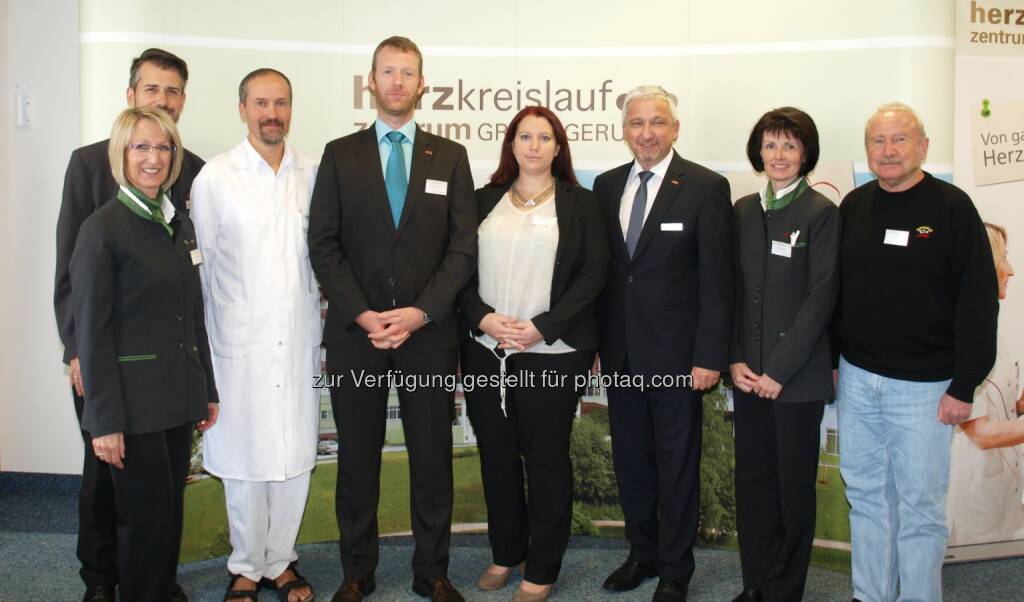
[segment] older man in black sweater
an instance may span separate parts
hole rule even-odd
[[[997,286],[992,256],[982,222],[967,194],[921,170],[929,144],[920,120],[908,106],[892,104],[882,106],[868,122],[865,137],[869,166],[879,178],[852,191],[842,202],[841,290],[835,330],[840,358],[837,396],[841,463],[850,510],[854,597],[861,600],[896,600],[898,586],[900,599],[941,600],[941,568],[948,534],[944,514],[953,426],[968,418],[975,388],[992,368],[996,352]]]

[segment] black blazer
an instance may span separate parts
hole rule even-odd
[[[54,305],[59,335],[65,348],[63,359],[65,364],[78,355],[71,299],[71,284],[69,265],[80,228],[85,219],[107,201],[116,197],[118,186],[113,177],[108,155],[109,139],[78,148],[72,154],[67,168],[56,232],[56,259]],[[185,149],[182,168],[178,179],[172,187],[170,197],[177,211],[187,214],[189,194],[193,180],[204,165],[204,160]]]
[[[205,326],[198,266],[193,264],[190,251],[196,248],[194,227],[186,215],[177,212],[171,222],[175,235],[171,238],[161,225],[145,220],[115,199],[98,209],[82,224],[70,265],[72,298],[86,402],[81,426],[94,437],[117,432],[136,434],[160,431],[208,418],[207,403],[218,401]]]
[[[784,386],[778,401],[793,402],[827,400],[834,397],[828,327],[836,302],[839,288],[838,259],[841,223],[837,206],[821,194],[810,188],[782,209],[764,213],[758,193],[744,197],[735,204],[737,258],[736,313],[731,354],[731,362],[744,362],[757,374],[765,373]],[[798,231],[798,237],[789,258],[772,253],[772,241],[790,243],[790,234]]]
[[[402,347],[410,351],[428,351],[457,348],[458,328],[454,313],[455,298],[475,269],[477,224],[471,173],[465,147],[417,128],[415,136],[407,196],[397,230],[394,224],[386,192],[375,129],[371,127],[326,144],[312,195],[308,238],[311,264],[329,302],[324,337],[325,346],[357,351],[373,351],[365,331],[355,324],[356,317],[366,310],[383,311],[398,307],[414,306],[428,313],[434,321],[415,333]],[[445,194],[430,193],[425,190],[427,179],[446,183]]]
[[[734,304],[733,222],[729,185],[725,177],[685,159],[675,152],[641,233],[634,257],[629,258],[619,217],[620,201],[633,163],[628,163],[597,176],[593,191],[607,213],[611,252],[610,272],[600,307],[601,351],[602,372],[621,372],[627,361],[631,372],[642,376],[690,374],[693,366],[722,371],[727,370]],[[682,231],[662,230],[662,224],[682,224]]]
[[[550,309],[531,318],[535,326],[549,345],[560,339],[579,351],[596,351],[599,345],[597,317],[597,300],[604,287],[607,275],[609,255],[606,220],[602,210],[589,190],[559,180],[556,184],[555,203],[559,234],[551,286]],[[477,277],[475,273],[461,295],[461,310],[468,328],[481,335],[478,326],[483,317],[495,310],[480,299]],[[476,195],[480,224],[487,217],[510,187],[508,184],[500,187],[486,186],[477,190]]]

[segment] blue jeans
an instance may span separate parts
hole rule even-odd
[[[935,602],[941,600],[941,571],[948,535],[945,519],[945,502],[948,486],[952,427],[939,422],[937,415],[939,402],[950,382],[913,382],[889,378],[861,369],[841,358],[837,394],[841,473],[846,485],[846,495],[851,506],[850,515],[854,596],[865,602],[889,602],[897,600],[897,584],[901,601]]]

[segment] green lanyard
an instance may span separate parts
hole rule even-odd
[[[121,185],[116,198],[134,213],[147,220],[159,224],[173,237],[173,229],[164,216],[162,209],[162,202],[148,197],[143,193],[133,187]],[[167,200],[166,192],[161,191],[158,196],[163,200]]]

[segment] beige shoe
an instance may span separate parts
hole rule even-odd
[[[483,591],[492,591],[499,590],[505,587],[513,571],[511,567],[503,574],[494,574],[485,569],[478,579],[477,584],[477,588]]]
[[[549,585],[544,591],[536,593],[527,592],[520,588],[516,590],[513,598],[513,602],[544,602],[549,598],[553,586]]]

